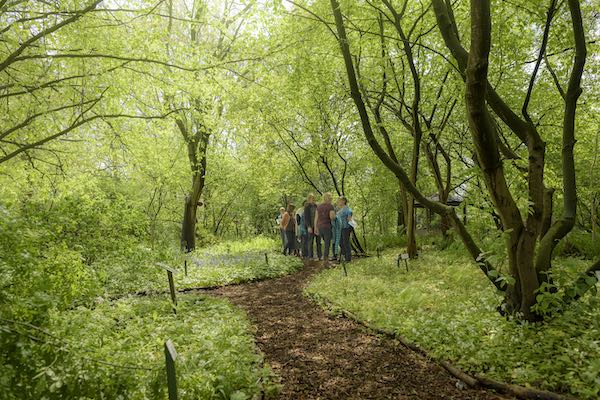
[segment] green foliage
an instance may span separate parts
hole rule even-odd
[[[168,252],[148,257],[138,259],[139,263],[129,261],[123,264],[113,263],[106,265],[104,286],[106,295],[111,296],[137,292],[152,292],[168,290],[166,271],[159,263],[165,264],[176,270],[175,277],[175,282],[177,289],[186,289],[217,286],[272,278],[288,274],[297,270],[302,266],[302,262],[296,257],[287,257],[272,251],[276,244],[275,240],[263,237],[258,237],[245,241],[223,242],[217,245],[197,250],[188,256],[188,276],[184,275],[184,258],[181,254],[174,255]],[[265,257],[267,253],[268,265]]]
[[[378,247],[382,250],[390,248],[403,246],[406,245],[406,236],[403,234],[401,235],[397,233],[390,233],[388,234],[376,234],[368,235],[366,239],[369,247],[369,251],[373,254],[375,254]]]
[[[242,312],[230,306],[226,301],[203,295],[183,295],[178,298],[177,316],[173,314],[170,302],[163,298],[124,298],[113,303],[103,302],[92,308],[79,307],[70,311],[54,311],[50,313],[48,325],[44,331],[0,319],[0,357],[3,367],[0,377],[0,387],[3,399],[27,399],[34,398],[57,399],[69,398],[78,399],[153,399],[166,397],[166,379],[163,344],[166,339],[172,339],[178,354],[176,365],[179,397],[183,399],[249,399],[261,392],[274,394],[278,388],[271,380],[271,372],[265,367],[249,332],[249,324]]]
[[[600,241],[596,240],[594,241],[591,235],[588,232],[572,231],[561,244],[557,252],[558,253],[564,256],[568,256],[583,257],[589,259],[595,259],[600,257]]]
[[[273,253],[277,245],[275,240],[263,237],[218,245],[213,248],[200,249],[192,256],[202,264],[189,263],[189,276],[183,276],[183,257],[173,255],[172,247],[158,241],[153,249],[146,244],[149,238],[143,227],[145,220],[131,201],[123,202],[123,196],[86,188],[87,194],[72,190],[66,198],[55,197],[50,203],[38,199],[36,204],[24,202],[21,206],[1,207],[0,230],[0,329],[0,361],[3,366],[0,376],[0,398],[94,398],[153,399],[164,395],[165,379],[163,369],[144,370],[116,367],[108,364],[133,365],[154,368],[162,362],[162,340],[172,338],[181,354],[179,370],[181,398],[229,398],[248,399],[262,390],[270,394],[278,389],[270,381],[270,372],[262,367],[245,320],[240,313],[221,301],[203,297],[180,296],[177,318],[163,297],[125,298],[110,304],[105,298],[141,291],[165,292],[168,288],[165,270],[157,265],[157,261],[170,263],[180,271],[175,277],[177,289],[219,285],[280,276],[297,270],[302,264],[298,259]],[[266,265],[265,252],[270,260]]]
[[[345,191],[370,251],[404,244],[405,236],[396,234],[400,197],[398,180],[373,153],[363,137],[347,86],[337,43],[324,24],[302,9],[277,1],[171,1],[139,0],[113,11],[111,2],[100,2],[94,11],[78,14],[91,0],[47,1],[9,1],[0,8],[3,45],[0,49],[0,63],[7,60],[0,84],[0,302],[1,317],[55,330],[77,343],[93,345],[74,321],[65,332],[57,319],[76,320],[92,332],[95,318],[110,338],[107,319],[122,311],[134,319],[161,306],[128,299],[110,305],[97,302],[138,292],[154,293],[167,291],[166,272],[157,262],[176,268],[175,281],[178,289],[229,284],[276,277],[299,269],[299,260],[277,254],[279,242],[262,236],[276,233],[274,222],[278,207],[293,200],[298,206],[309,192]],[[434,243],[446,256],[411,263],[443,265],[429,280],[416,270],[395,284],[396,269],[382,267],[382,281],[371,281],[370,272],[345,290],[350,294],[368,286],[370,293],[386,294],[372,306],[387,310],[397,326],[404,322],[393,314],[403,304],[467,322],[448,333],[439,318],[427,319],[407,312],[409,329],[430,331],[446,337],[459,336],[464,348],[447,345],[449,354],[472,353],[483,345],[489,349],[470,357],[498,376],[509,376],[509,364],[522,381],[537,383],[535,367],[501,358],[513,336],[528,341],[537,327],[507,325],[492,312],[498,300],[483,277],[475,277],[462,258],[463,244],[449,240],[441,244],[438,234],[418,238],[421,255]],[[494,208],[474,159],[464,112],[464,85],[439,34],[431,7],[422,11],[417,3],[408,2],[403,24],[412,25],[416,61],[421,78],[422,113],[425,147],[435,144],[434,158],[442,161],[441,148],[449,154],[451,170],[443,160],[439,173],[466,192],[468,229],[500,273],[494,279],[508,279],[504,235],[493,221]],[[389,40],[386,60],[382,60],[381,39],[373,22],[380,12],[367,3],[343,1],[351,45],[360,64],[360,80],[373,105],[381,88],[382,66],[388,79],[381,117],[400,165],[410,165],[412,134],[406,124],[414,91],[405,61]],[[489,80],[511,109],[520,110],[545,12],[534,0],[492,6],[494,41]],[[600,242],[591,240],[592,220],[598,213],[598,57],[588,57],[577,114],[575,157],[579,204],[577,222],[581,229],[561,241],[555,255],[594,258],[600,256]],[[80,379],[93,398],[92,378],[111,391],[109,397],[127,397],[145,379],[159,381],[151,374],[133,372],[131,380],[120,375],[109,382],[110,369],[79,376],[75,370],[86,363],[70,354],[20,336],[18,341],[2,330],[2,348],[21,351],[15,368],[0,376],[2,388],[17,380],[32,393],[52,392],[52,398]],[[544,186],[556,188],[554,207],[558,216],[562,212],[561,99],[549,70],[551,65],[564,88],[572,63],[571,17],[563,4],[554,20],[545,59],[532,94],[530,114],[546,144]],[[588,323],[595,296],[565,310],[562,294],[546,284],[538,292],[537,312],[554,319],[541,331],[548,337],[574,337],[565,371],[577,363],[578,351],[587,354],[598,326]],[[196,162],[190,159],[190,151],[206,156],[208,168],[197,217],[198,249],[192,254],[185,277],[179,247],[182,211]],[[498,121],[501,141],[517,155],[504,163],[507,180],[523,216],[531,209],[527,194],[526,147]],[[594,1],[581,3],[589,55],[599,53],[592,37],[599,31]],[[568,379],[574,393],[590,396],[577,382],[596,388],[597,360],[581,363],[581,377]],[[573,281],[582,261],[559,257],[554,282],[560,288]],[[417,169],[417,186],[426,196],[437,192],[425,154]],[[454,2],[459,37],[468,38],[468,6]],[[331,14],[328,2],[300,2],[322,18]],[[245,396],[228,387],[226,371],[220,369],[217,386],[236,399]],[[490,345],[481,338],[496,329],[504,344]],[[208,131],[208,148],[198,148],[193,136]],[[44,30],[77,14],[78,19],[44,35]],[[129,346],[124,333],[105,347]],[[385,38],[397,36],[384,17]],[[155,397],[155,387],[141,389],[140,396]],[[455,288],[468,286],[474,292],[453,294]],[[555,379],[553,366],[537,366]],[[134,336],[150,332],[134,325]],[[552,379],[540,386],[561,387]],[[419,229],[426,217],[418,210]],[[19,58],[9,58],[23,44]],[[424,334],[425,344],[438,344]],[[64,370],[45,368],[62,363]],[[226,352],[226,344],[213,349]]]
[[[375,325],[393,330],[430,351],[434,356],[450,360],[465,370],[486,375],[504,381],[572,394],[585,399],[596,399],[600,393],[600,358],[600,299],[594,295],[587,295],[579,302],[573,304],[543,324],[520,323],[502,318],[496,310],[502,299],[492,290],[489,282],[475,266],[458,252],[422,252],[417,260],[409,262],[409,272],[396,267],[395,254],[387,253],[382,259],[372,258],[359,260],[347,266],[349,276],[344,278],[339,268],[325,271],[317,276],[307,288],[307,293],[317,299],[324,299],[333,305],[350,311]],[[554,276],[557,285],[562,286],[573,281],[576,275],[587,267],[586,262],[570,259],[557,259]],[[553,294],[540,294],[543,298],[538,307],[548,309],[555,307]]]
[[[235,254],[233,253],[242,254],[248,252],[269,252],[280,249],[280,242],[271,238],[264,236],[255,236],[244,240],[229,241],[220,243],[205,249],[198,249],[195,254],[201,257],[208,257],[216,255],[229,254]]]

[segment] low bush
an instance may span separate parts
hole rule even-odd
[[[559,253],[564,256],[568,256],[583,257],[589,259],[594,259],[600,257],[600,240],[593,240],[591,235],[587,232],[573,231],[568,234],[565,240],[560,243],[558,250]]]
[[[367,235],[366,239],[369,253],[375,254],[378,247],[382,250],[390,248],[398,247],[406,245],[406,236],[403,232],[402,234],[393,233],[391,234],[377,234]],[[358,239],[363,243],[363,238],[361,237]]]
[[[166,398],[166,377],[163,344],[166,339],[172,339],[178,354],[176,363],[179,399],[249,399],[261,393],[273,396],[278,388],[257,350],[244,314],[223,300],[201,295],[183,295],[178,298],[177,316],[173,314],[170,301],[158,298],[125,298],[117,301],[98,304],[93,309],[82,307],[69,311],[51,311],[47,326],[42,330],[27,324],[0,319],[0,361],[3,366],[0,376],[0,399],[148,399]]]

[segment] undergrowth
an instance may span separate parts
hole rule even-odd
[[[302,266],[302,262],[296,257],[286,257],[272,250],[277,248],[276,241],[269,238],[259,237],[246,241],[228,242],[195,251],[187,256],[187,274],[185,276],[184,257],[179,254],[167,253],[155,258],[148,258],[140,265],[129,265],[117,275],[104,274],[104,285],[105,293],[110,296],[119,295],[124,293],[161,291],[168,290],[167,276],[165,266],[175,270],[175,281],[177,289],[185,289],[226,285],[278,277],[297,271]]]
[[[358,260],[348,265],[348,277],[343,276],[339,268],[324,271],[315,278],[306,289],[307,294],[333,307],[347,310],[378,327],[390,329],[428,350],[436,357],[450,360],[467,371],[484,374],[503,381],[576,395],[585,399],[596,399],[600,394],[600,300],[597,295],[589,295],[543,324],[518,323],[501,317],[496,310],[501,298],[481,272],[465,257],[454,252],[423,250],[418,260],[409,262],[409,273],[402,264],[398,269],[396,261],[397,254],[389,252],[382,257]],[[586,269],[589,261],[567,258],[556,260],[555,277],[558,282],[571,281],[578,271]]]
[[[179,399],[249,399],[261,394],[274,395],[278,388],[256,347],[246,318],[242,312],[225,301],[206,296],[184,295],[178,298],[177,316],[173,314],[170,302],[163,298],[132,297],[99,304],[93,309],[82,307],[69,311],[53,311],[44,330],[33,330],[28,326],[3,320],[0,328],[13,336],[0,335],[0,341],[3,351],[0,359],[3,365],[0,383],[0,398],[5,399],[130,399],[134,400],[167,398],[164,346],[164,341],[171,338],[177,351],[176,368]]]

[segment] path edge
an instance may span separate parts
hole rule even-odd
[[[375,326],[329,300],[319,295],[306,293],[305,295],[323,308],[327,309],[331,312],[338,313],[342,316],[357,323],[374,332],[397,340],[404,346],[436,362],[440,365],[454,377],[462,381],[470,387],[480,387],[488,389],[492,389],[500,393],[510,395],[523,400],[578,400],[574,397],[544,390],[526,387],[494,380],[482,374],[478,374],[472,375],[464,371],[445,360],[433,356],[423,348],[412,342],[396,332],[389,329],[382,328]]]

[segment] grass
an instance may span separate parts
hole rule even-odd
[[[130,295],[144,290],[152,294],[168,291],[167,274],[156,262],[161,261],[180,271],[174,275],[177,289],[223,285],[276,277],[296,271],[303,265],[299,259],[277,254],[278,241],[260,237],[247,241],[225,243],[195,251],[188,269],[188,277],[183,274],[183,259],[141,248],[108,256],[92,266],[83,265],[78,258],[59,253],[43,282],[51,291],[35,290],[31,296],[23,296],[25,301],[10,303],[10,308],[0,301],[0,343],[0,399],[60,398],[94,399],[147,399],[166,398],[166,382],[163,347],[164,341],[170,338],[178,351],[177,372],[180,399],[221,399],[244,400],[274,394],[279,390],[254,343],[250,325],[244,313],[223,300],[196,294],[178,294],[177,316],[173,312],[167,294],[140,297]],[[56,306],[56,298],[61,298],[60,307]]]
[[[172,339],[178,354],[176,363],[179,399],[250,399],[262,392],[273,395],[278,390],[254,343],[249,324],[244,314],[224,300],[198,295],[184,295],[179,297],[177,315],[173,314],[170,302],[159,298],[127,298],[99,304],[93,309],[81,307],[75,310],[52,313],[45,331],[36,333],[38,341],[32,341],[30,337],[22,336],[15,349],[19,356],[29,360],[21,369],[3,373],[4,385],[12,387],[0,397],[10,399],[25,398],[130,399],[134,400],[166,398],[166,378],[163,345],[166,339]],[[40,341],[47,343],[40,347]]]
[[[596,399],[600,394],[600,299],[595,295],[588,295],[581,301],[544,324],[526,324],[505,320],[495,311],[502,298],[478,269],[463,256],[450,252],[424,251],[419,259],[410,262],[408,274],[403,266],[396,268],[396,253],[386,252],[383,257],[358,260],[348,266],[349,277],[343,277],[339,268],[323,271],[305,288],[308,295],[354,313],[359,317],[379,327],[391,329],[428,350],[436,357],[450,360],[465,370],[484,374],[503,381],[576,395],[585,399]],[[584,270],[589,262],[573,259],[560,259],[557,263],[556,277],[559,282],[572,280],[576,272]]]
[[[176,270],[175,278],[176,288],[183,289],[228,285],[283,276],[296,271],[302,267],[302,261],[295,257],[286,257],[274,250],[278,249],[278,242],[272,239],[263,237],[258,237],[247,241],[227,242],[202,249],[198,249],[190,255],[188,263],[188,276],[184,275],[183,257],[170,255],[161,257],[163,265],[168,265]],[[117,273],[103,273],[103,285],[105,293],[110,296],[143,291],[161,291],[168,290],[166,270],[157,263],[155,258],[141,258],[140,263],[132,263],[122,264]],[[268,265],[265,257],[267,253]]]

